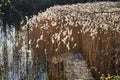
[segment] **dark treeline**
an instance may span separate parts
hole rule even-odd
[[[63,5],[68,4],[81,3],[90,2],[105,1],[120,1],[118,0],[12,0],[11,3],[11,4],[19,10],[25,11],[26,13],[26,11],[30,13],[34,13],[40,10],[44,10],[49,7],[55,5]]]
[[[1,12],[5,13],[4,14],[0,14],[0,19],[2,19],[4,27],[3,28],[5,31],[6,29],[6,24],[11,25],[15,25],[17,29],[19,29],[20,21],[26,18],[24,17],[27,16],[29,17],[33,15],[34,14],[36,14],[40,11],[45,11],[45,9],[51,6],[56,5],[63,5],[68,4],[81,3],[90,2],[105,1],[120,1],[118,0],[9,0],[11,1],[10,3],[6,5],[3,3],[1,10]],[[1,4],[3,0],[2,0],[0,0],[0,4]],[[8,1],[6,0],[4,0],[4,1]]]

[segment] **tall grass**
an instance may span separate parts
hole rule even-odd
[[[109,73],[113,75],[117,74],[120,75],[120,68],[119,70],[120,63],[120,59],[119,61],[120,55],[120,34],[118,28],[120,27],[119,24],[119,13],[114,12],[113,13],[111,8],[105,11],[111,11],[109,12],[99,12],[99,10],[100,9],[104,7],[99,5],[104,3],[88,4],[90,3],[87,4],[80,4],[68,6],[58,6],[51,8],[49,8],[46,12],[40,13],[40,15],[36,17],[38,21],[35,20],[35,16],[33,19],[37,22],[34,22],[32,26],[29,30],[29,35],[31,43],[31,46],[35,52],[40,54],[41,55],[47,55],[47,60],[50,61],[52,57],[70,52],[79,52],[83,53],[83,54],[91,68],[93,67],[95,68],[90,71],[92,72],[94,77],[98,80],[100,76],[99,71],[102,75],[102,73],[106,74]],[[98,12],[94,13],[92,12],[94,9]],[[109,3],[105,4],[103,5],[108,5]],[[84,9],[80,11],[79,10],[79,9]],[[83,11],[88,11],[88,12],[83,13],[85,12]],[[92,10],[91,13],[89,11]],[[98,10],[95,9],[98,8]],[[110,3],[113,4],[115,3]],[[59,60],[58,63],[59,65]]]

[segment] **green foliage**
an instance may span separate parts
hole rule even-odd
[[[0,3],[0,14],[4,14],[4,11],[3,13],[1,9],[6,6],[9,6],[7,5],[11,3],[11,0],[1,0]]]
[[[2,6],[2,4],[0,4],[0,9]]]
[[[8,0],[8,4],[9,3],[12,1]]]

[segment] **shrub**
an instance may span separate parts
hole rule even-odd
[[[106,76],[103,74],[101,74],[100,80],[120,80],[120,76],[119,75],[115,75],[111,76],[108,72],[108,75]]]

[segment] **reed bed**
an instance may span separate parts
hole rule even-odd
[[[47,56],[47,60],[48,62],[52,62],[51,58],[55,56],[61,55],[69,52],[70,53],[81,52],[86,59],[92,72],[94,77],[98,78],[100,74],[104,73],[105,74],[109,73],[113,75],[116,74],[120,75],[120,48],[120,8],[116,7],[116,2],[98,2],[94,3],[90,3],[80,4],[81,3],[71,5],[57,6],[52,7],[48,8],[45,12],[40,13],[39,12],[37,16],[33,16],[32,18],[28,20],[26,25],[24,27],[28,29],[29,43],[35,53],[41,55]],[[60,65],[59,60],[54,60],[53,64],[58,63],[56,64]]]

